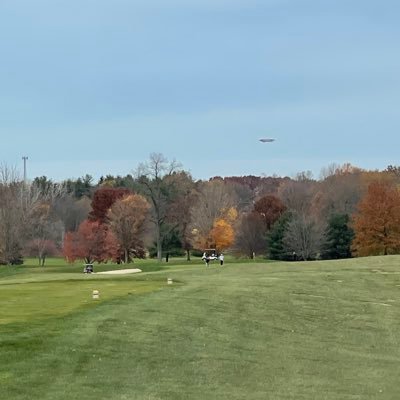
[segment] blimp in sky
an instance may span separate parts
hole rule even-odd
[[[273,138],[260,138],[259,141],[265,143],[273,142],[276,140]]]

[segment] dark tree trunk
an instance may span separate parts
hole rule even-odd
[[[162,243],[160,229],[158,226],[157,233],[157,258],[160,263],[162,260]]]

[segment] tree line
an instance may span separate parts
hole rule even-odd
[[[167,255],[186,255],[187,259],[208,249],[214,249],[218,252],[227,251],[238,257],[262,256],[277,260],[305,260],[346,258],[356,256],[396,254],[400,252],[400,167],[388,166],[384,171],[368,171],[348,164],[332,165],[322,170],[320,179],[316,179],[308,172],[301,172],[292,178],[272,176],[214,177],[206,181],[196,180],[175,161],[170,162],[164,155],[154,153],[131,174],[124,176],[107,175],[95,183],[90,174],[78,179],[55,182],[42,175],[27,183],[21,180],[16,170],[5,165],[0,165],[0,264],[21,264],[24,257],[36,256],[40,265],[44,265],[47,256],[64,256],[70,263],[80,259],[87,263],[112,261],[130,263],[136,258],[154,257],[160,260]]]

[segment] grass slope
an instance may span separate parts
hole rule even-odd
[[[135,266],[147,271],[143,274],[118,277],[83,275],[78,267],[65,266],[56,261],[50,266],[43,269],[32,266],[0,269],[0,382],[1,398],[13,400],[32,399],[130,399],[162,400],[199,399],[361,399],[399,399],[400,395],[398,382],[400,355],[399,338],[400,318],[400,257],[392,256],[332,262],[297,263],[234,263],[222,268],[215,266],[208,269],[198,262],[175,262],[161,268],[152,262],[138,262]],[[95,287],[101,291],[101,301],[91,301],[91,290]],[[176,283],[168,286],[165,281],[170,276]]]

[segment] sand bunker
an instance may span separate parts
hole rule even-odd
[[[95,274],[129,274],[142,272],[142,270],[140,269],[123,269],[121,270],[114,270],[110,271],[98,272]]]

